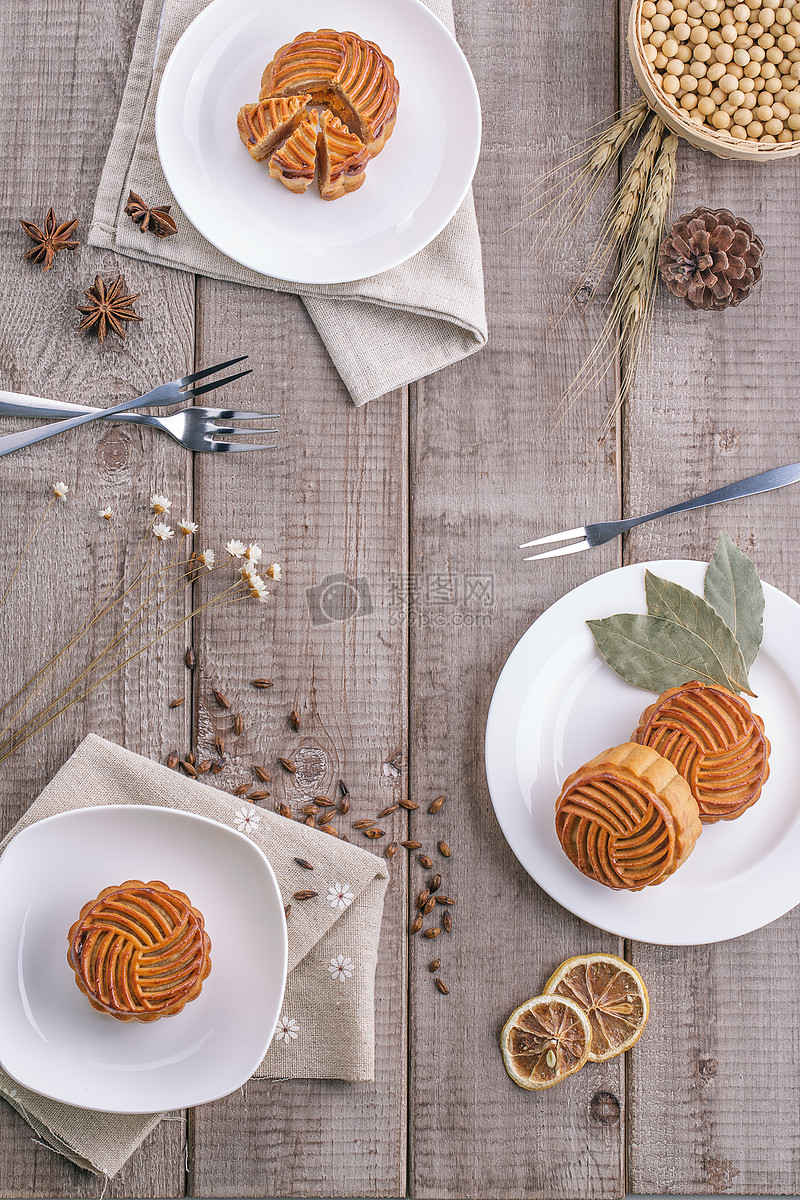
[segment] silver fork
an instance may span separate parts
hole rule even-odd
[[[256,444],[216,441],[215,435],[273,434],[276,429],[256,429],[216,424],[217,421],[243,421],[278,419],[279,414],[189,406],[165,417],[159,417],[138,412],[117,413],[108,420],[146,425],[163,431],[184,447],[196,452],[237,451],[275,448],[275,444]],[[0,391],[0,416],[24,416],[45,419],[62,419],[73,415],[96,414],[105,420],[107,410],[87,406],[4,391]]]
[[[173,404],[183,399],[192,399],[249,374],[251,370],[245,370],[205,384],[201,387],[190,386],[198,381],[245,360],[248,356],[239,357],[161,385],[138,397],[107,409],[96,410],[32,430],[26,430],[0,437],[0,457],[95,420],[109,417],[137,408],[153,406],[157,407]],[[222,443],[229,449],[232,444]]]
[[[582,539],[572,544],[542,553],[526,557],[525,561],[556,557],[581,551],[598,546],[639,525],[664,516],[777,489],[786,485],[800,481],[800,462],[771,469],[727,485],[711,492],[644,515],[620,520],[596,523],[546,536],[521,544],[521,548],[574,539]]]

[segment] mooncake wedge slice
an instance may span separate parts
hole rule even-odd
[[[338,117],[327,110],[322,113],[319,132],[317,136],[318,174],[319,195],[326,200],[334,200],[360,188],[366,177],[366,167],[369,160],[369,154],[363,142],[344,125]]]
[[[307,114],[307,105],[312,101],[309,93],[294,96],[282,97],[271,96],[262,99],[259,103],[243,105],[237,116],[237,126],[241,140],[255,161],[267,160],[274,152],[299,126]]]
[[[304,193],[313,180],[316,165],[317,147],[316,133],[317,123],[316,114],[308,114],[295,131],[282,146],[278,148],[269,160],[269,172],[272,177],[278,180],[291,191],[298,194]]]

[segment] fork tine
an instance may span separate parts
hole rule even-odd
[[[214,427],[208,431],[213,436],[214,434],[229,435],[264,435],[275,434],[279,431],[275,428],[251,428],[235,426],[223,426],[219,425]]]
[[[249,411],[229,410],[209,410],[206,415],[211,419],[216,420],[234,421],[249,420],[261,420],[280,419],[281,414],[275,413],[262,413]]]
[[[249,374],[252,373],[252,368],[248,370],[233,374],[222,379],[216,380],[206,384],[199,388],[190,388],[184,395],[193,397],[197,397],[232,382]]]
[[[572,538],[583,537],[586,533],[586,527],[579,527],[574,529],[546,536],[521,544],[519,548],[526,548],[537,545],[565,540]]]
[[[212,447],[217,450],[232,451],[236,452],[258,450],[273,449],[277,448],[276,444],[254,444],[219,441],[212,441]]]
[[[212,366],[188,376],[183,377],[180,385],[184,386],[204,378],[214,373],[225,369],[230,366],[234,365],[247,359],[249,355],[245,355],[234,359]]]
[[[535,555],[526,557],[523,561],[534,561],[540,559],[552,558],[569,554],[585,550],[590,548],[587,538],[583,540],[572,545],[560,547],[556,549]]]

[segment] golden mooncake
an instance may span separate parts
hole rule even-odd
[[[307,114],[296,130],[288,139],[272,156],[269,162],[269,175],[283,183],[290,191],[300,194],[304,193],[313,180],[316,162],[316,114]]]
[[[718,686],[690,682],[664,692],[655,703],[645,710],[632,737],[636,742],[650,747],[669,759],[686,780],[699,807],[700,820],[705,823],[734,819],[755,803],[769,774],[770,744],[765,735],[763,722],[751,709],[746,699]]]
[[[697,804],[688,785],[670,761],[650,748],[631,742],[602,752],[567,778],[556,802],[556,832],[564,850],[575,867],[591,879],[612,889],[637,891],[663,882],[688,858],[701,831]]]
[[[119,885],[103,889],[96,899],[85,904],[69,932],[68,960],[80,988],[94,1008],[123,1021],[151,1021],[180,1012],[187,1003],[198,996],[211,969],[211,940],[205,931],[203,916],[182,892],[173,890],[161,881],[128,880]]]
[[[362,140],[372,158],[379,153],[392,133],[396,119],[399,97],[399,86],[391,59],[376,45],[351,32],[340,33],[330,28],[301,34],[278,50],[262,75],[261,96],[311,94],[313,103],[326,106]]]
[[[292,134],[307,114],[306,105],[312,100],[309,94],[286,97],[266,97],[257,104],[247,104],[241,108],[237,117],[237,126],[241,140],[256,161],[261,161],[271,156],[275,149]]]
[[[318,181],[320,196],[326,200],[334,200],[361,187],[366,177],[365,169],[370,157],[363,142],[354,134],[330,111],[326,110],[321,113],[320,127],[317,137]]]

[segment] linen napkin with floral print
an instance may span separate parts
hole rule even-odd
[[[372,1080],[374,1072],[374,981],[383,904],[388,878],[385,863],[370,853],[209,786],[195,782],[90,733],[0,845],[1,851],[15,834],[38,820],[73,809],[112,804],[157,805],[199,814],[234,828],[251,839],[267,854],[286,904],[296,891],[308,887],[308,874],[294,860],[299,857],[315,861],[315,903],[293,904],[289,920],[288,978],[282,1013],[269,1051],[254,1075],[269,1078],[333,1078],[349,1081]],[[0,1069],[0,1094],[14,1106],[47,1143],[79,1165],[113,1177],[164,1114],[125,1115],[93,1112],[48,1099],[21,1086]]]

